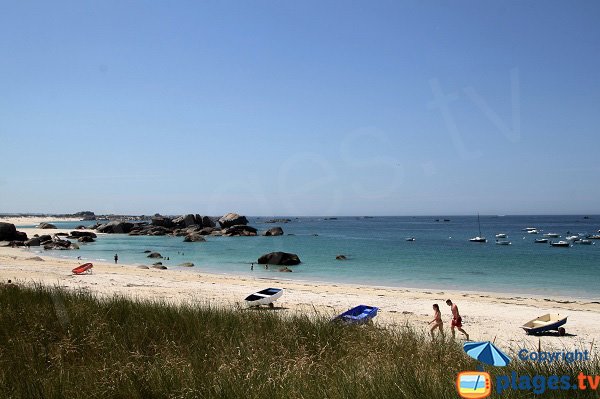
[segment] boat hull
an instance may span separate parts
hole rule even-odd
[[[521,327],[524,329],[527,334],[532,335],[539,334],[550,331],[559,331],[559,328],[566,324],[568,316],[562,316],[559,314],[547,314],[530,321]]]
[[[359,305],[344,312],[335,318],[334,321],[341,321],[350,324],[363,324],[368,322],[374,318],[378,314],[378,309],[380,308],[366,305]]]
[[[245,299],[246,304],[251,307],[255,306],[266,305],[272,305],[278,299],[283,295],[283,289],[275,288],[268,288],[263,290],[259,291],[248,296]]]

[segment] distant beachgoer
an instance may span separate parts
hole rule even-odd
[[[254,267],[254,263],[251,263],[251,271],[253,271]]]
[[[449,298],[446,302],[449,307],[450,305],[453,317],[453,318],[451,322],[451,329],[453,338],[455,338],[455,328],[466,336],[466,340],[468,341],[469,339],[469,335],[466,331],[462,329],[462,318],[460,315],[457,305],[452,303],[452,302]]]
[[[114,261],[116,265],[118,262],[118,254],[115,254],[114,257]]]
[[[434,314],[434,319],[428,324],[433,324],[430,330],[430,333],[433,339],[434,336],[434,331],[437,327],[438,328],[441,336],[442,335],[443,337],[443,322],[441,316],[441,312],[438,304],[433,304]]]
[[[81,256],[77,256],[77,260],[81,260]]]
[[[265,264],[265,269],[269,270],[268,269],[268,264]]]

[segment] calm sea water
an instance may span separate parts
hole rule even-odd
[[[600,239],[593,245],[575,245],[569,248],[559,248],[532,242],[546,233],[559,233],[563,239],[568,233],[597,233],[600,228],[600,216],[590,216],[588,220],[581,216],[481,216],[481,230],[489,243],[472,243],[467,240],[478,234],[477,216],[459,217],[453,216],[448,223],[437,217],[376,217],[372,218],[340,217],[334,220],[307,217],[297,218],[286,224],[266,224],[267,218],[250,218],[250,224],[261,231],[277,225],[282,227],[286,235],[277,237],[207,237],[207,243],[183,243],[183,237],[132,237],[125,235],[108,235],[99,237],[96,243],[81,245],[81,251],[46,251],[48,255],[110,261],[117,252],[121,263],[150,265],[155,261],[146,257],[145,250],[157,251],[171,259],[161,261],[171,269],[177,269],[181,262],[193,262],[197,271],[251,275],[259,277],[340,282],[401,287],[487,291],[596,299],[600,296]],[[263,266],[255,264],[254,271],[250,271],[250,264],[263,254],[272,251],[294,252],[300,256],[303,264],[293,267],[293,273],[279,273],[277,269],[265,270]],[[495,245],[495,233],[508,233],[509,246]],[[81,223],[56,222],[59,228],[73,228]],[[541,234],[533,235],[521,231],[526,227],[536,227]],[[334,258],[339,254],[345,254],[349,260],[339,261]],[[407,243],[406,237],[415,237],[416,241]]]

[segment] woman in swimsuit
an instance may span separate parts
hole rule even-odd
[[[434,336],[434,331],[437,327],[438,328],[441,336],[442,335],[443,337],[443,322],[441,316],[441,312],[438,304],[434,304],[433,306],[434,312],[434,319],[429,323],[433,325],[432,326],[430,330],[430,332],[433,339]]]

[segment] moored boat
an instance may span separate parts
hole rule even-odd
[[[544,237],[553,238],[558,238],[561,236],[557,233],[547,233],[543,235]]]
[[[525,330],[527,334],[537,334],[549,331],[558,331],[560,336],[565,334],[565,329],[561,327],[566,324],[568,316],[564,316],[559,314],[546,314],[524,324],[521,328]]]
[[[499,233],[494,237],[499,238],[507,238],[507,234],[503,233]]]
[[[539,239],[535,239],[534,242],[537,243],[548,243],[549,241],[549,239],[545,238],[541,238]]]
[[[511,242],[507,240],[497,240],[496,243],[496,245],[511,245]]]
[[[562,241],[554,242],[550,242],[550,245],[554,247],[570,247],[571,244],[567,241],[561,240]]]
[[[470,242],[486,243],[487,241],[487,239],[486,238],[482,236],[481,232],[480,223],[480,217],[478,213],[478,223],[479,235],[473,238],[469,239]]]

